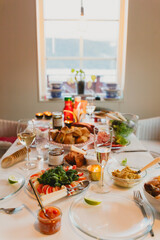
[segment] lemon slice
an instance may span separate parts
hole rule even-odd
[[[98,205],[102,202],[100,201],[99,201],[87,198],[84,198],[84,200],[87,204],[92,205]]]
[[[19,182],[18,181],[15,176],[11,175],[13,176],[9,176],[8,181],[11,185],[12,184]]]

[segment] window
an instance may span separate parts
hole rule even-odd
[[[86,84],[86,92],[89,93],[94,90],[102,93],[107,83],[118,83],[123,89],[122,78],[122,62],[124,17],[124,5],[125,1],[117,0],[82,0],[56,0],[37,0],[38,32],[38,42],[39,64],[39,87],[40,99],[51,98],[50,87],[53,82],[62,82],[64,87],[62,91],[74,93],[75,91],[75,85],[70,83],[70,79],[73,75],[71,73],[71,69],[83,69],[86,75],[85,81],[90,83],[91,75],[96,75],[102,86],[93,90],[93,84]],[[84,10],[84,16],[80,16],[80,10],[83,3]]]

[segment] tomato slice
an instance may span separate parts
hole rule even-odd
[[[47,189],[46,193],[49,194],[53,192],[53,187],[51,186],[50,185]]]
[[[42,189],[44,185],[43,184],[39,184],[37,188],[38,193],[41,194],[42,193]]]
[[[86,180],[86,177],[79,177],[78,181],[81,181]]]
[[[60,187],[56,186],[55,188],[55,192],[56,191],[60,190]]]
[[[78,174],[79,177],[83,176],[83,172],[79,173]]]
[[[72,168],[74,170],[78,167],[75,165],[73,165]]]
[[[68,171],[69,170],[69,166],[66,166],[65,169],[65,171]]]
[[[30,178],[39,177],[41,175],[37,173],[38,174],[34,174],[30,176]]]
[[[51,186],[48,185],[44,185],[42,188],[42,193],[46,194],[47,188]]]

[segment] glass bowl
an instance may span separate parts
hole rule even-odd
[[[137,127],[139,116],[134,114],[132,114],[122,113],[122,115],[128,120],[126,121],[111,120],[110,122],[110,126],[111,125],[114,131],[115,136],[116,135],[119,135],[123,137],[127,137],[130,136],[131,133],[135,133],[137,129]]]
[[[141,177],[136,179],[126,179],[113,176],[112,173],[113,171],[118,170],[120,171],[126,167],[124,166],[111,165],[108,169],[108,173],[110,177],[114,182],[114,184],[124,188],[130,188],[140,183],[145,177],[147,173],[148,172],[144,171],[138,175],[142,176]],[[135,171],[137,171],[140,169],[132,168],[131,167],[129,168]]]

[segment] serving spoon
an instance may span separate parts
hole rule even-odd
[[[41,208],[41,209],[46,217],[47,218],[51,220],[51,219],[48,214],[47,214],[45,209],[39,196],[38,195],[38,194],[35,188],[31,179],[30,178],[29,182],[32,188],[38,202]]]
[[[141,169],[136,172],[138,174],[139,174],[143,171],[151,167],[159,162],[160,162],[160,157],[155,158],[152,162],[151,162],[145,166]]]

